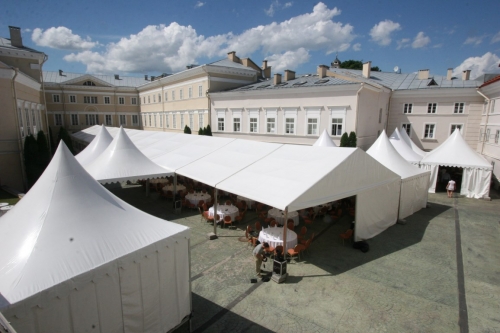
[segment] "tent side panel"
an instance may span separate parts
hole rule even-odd
[[[42,304],[42,308],[35,309],[36,320],[38,328],[37,332],[72,332],[73,330],[71,320],[70,307],[70,303],[68,297],[65,297],[60,299],[56,298],[52,298],[44,307]]]
[[[176,325],[180,323],[183,318],[191,313],[190,283],[189,272],[190,268],[189,255],[189,242],[187,238],[177,239],[175,246],[176,263],[177,283],[178,292],[180,297],[179,300],[178,305],[180,313],[180,320],[176,324]]]
[[[178,304],[179,302],[179,294],[176,287],[175,258],[175,253],[173,250],[174,245],[172,241],[165,241],[167,242],[158,246],[158,254],[160,289],[160,307],[161,323],[163,331],[167,332],[178,324],[182,318],[179,312]]]
[[[1,312],[7,320],[11,325],[17,332],[38,333],[36,326],[35,317],[36,307],[31,308],[28,306],[25,307],[23,303],[19,306],[15,306],[11,308],[5,310]]]
[[[431,172],[430,177],[429,184],[428,193],[435,193],[436,186],[439,166],[438,165],[422,164],[419,167],[423,169]]]
[[[362,192],[357,195],[356,210],[355,236],[357,241],[364,239],[369,239],[377,235],[396,223],[401,182],[399,179],[379,186]]]
[[[123,320],[119,275],[119,268],[116,262],[112,263],[114,269],[110,270],[106,276],[106,274],[100,278],[96,279],[95,286],[97,297],[101,332],[112,332],[114,333],[123,332]]]
[[[491,181],[492,171],[488,170],[473,168],[464,168],[463,173],[461,189],[460,194],[465,196],[469,198],[474,198],[478,199],[483,198],[489,198],[490,187]]]
[[[95,287],[93,283],[82,286],[81,288],[72,290],[69,297],[70,301],[71,317],[73,325],[73,332],[88,332],[94,330],[92,329],[100,330],[97,298],[95,292]]]
[[[144,332],[143,325],[144,325],[142,299],[141,290],[142,292],[140,277],[140,267],[139,263],[133,262],[123,262],[120,271],[120,281],[122,304],[124,332],[137,333]]]
[[[426,173],[420,177],[413,178],[408,181],[403,181],[401,185],[401,194],[400,201],[399,218],[402,219],[413,214],[423,208],[426,207],[428,194],[428,187],[429,177]]]
[[[160,328],[160,295],[158,267],[158,253],[156,253],[147,256],[143,256],[140,262],[140,274],[142,291],[144,318],[144,332],[163,332]]]

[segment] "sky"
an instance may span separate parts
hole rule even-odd
[[[3,2],[0,11],[0,36],[9,38],[9,26],[21,27],[24,45],[45,53],[50,57],[43,70],[99,74],[116,74],[137,76],[179,72],[191,64],[204,64],[226,58],[228,52],[233,51],[241,58],[250,57],[258,66],[267,59],[273,73],[281,73],[286,69],[295,70],[298,74],[315,73],[318,65],[331,63],[337,55],[341,61],[352,59],[371,62],[383,71],[392,72],[397,65],[404,74],[429,68],[431,75],[446,75],[447,68],[453,68],[455,75],[466,69],[472,69],[471,78],[487,73],[500,73],[500,1],[429,0],[411,1],[373,0],[310,1],[306,0],[283,1],[271,0],[238,1],[234,0],[130,1],[117,0],[53,1],[16,0]]]

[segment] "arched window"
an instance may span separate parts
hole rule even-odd
[[[96,86],[95,83],[89,80],[90,81],[86,81],[82,84],[85,86]]]

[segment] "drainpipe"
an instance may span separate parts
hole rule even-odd
[[[364,83],[361,83],[361,85],[357,92],[356,93],[356,114],[354,130],[357,134],[358,137],[359,135],[357,128],[359,113],[358,107],[359,105],[359,95],[362,89],[363,91],[364,87]]]
[[[392,93],[392,89],[389,93],[388,106],[386,118],[386,122],[384,128],[384,129],[386,132],[387,133],[388,122],[389,116],[391,105]]]
[[[44,58],[40,66],[40,79],[42,88],[42,92],[44,107],[45,112],[46,128],[47,133],[46,135],[48,138],[48,146],[50,154],[52,155],[52,148],[51,143],[52,139],[50,135],[48,117],[48,110],[46,104],[46,99],[44,87],[43,72],[43,67],[44,63],[48,60],[48,56],[44,54]]]
[[[209,124],[212,129],[211,118],[211,101],[209,91],[210,93],[210,80],[211,78],[206,67],[207,66],[204,66],[204,70],[207,74],[207,84],[208,86],[206,92],[206,96],[208,100],[208,109],[207,107],[208,113],[208,126]]]
[[[486,128],[488,123],[490,111],[491,105],[491,99],[486,96],[478,90],[477,89],[478,94],[479,94],[483,97],[488,101],[488,107],[486,111],[485,129],[485,134],[486,132]],[[484,138],[481,138],[482,142],[481,146],[481,150],[480,152],[482,156],[483,154],[484,146],[484,142],[485,142]]]
[[[18,121],[17,127],[18,141],[18,145],[20,161],[22,175],[23,185],[25,190],[28,188],[25,170],[23,153],[22,138],[19,125],[21,124],[19,117],[19,114],[17,106],[17,95],[15,87],[15,80],[18,74],[18,69],[13,67],[10,68],[14,71],[14,76],[12,77],[11,88],[12,88],[13,102],[15,117]]]

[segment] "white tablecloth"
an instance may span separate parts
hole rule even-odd
[[[174,190],[174,186],[172,185],[167,185],[162,188],[165,193],[168,191],[172,191],[172,194]],[[177,184],[176,191],[177,189],[177,192],[181,191],[185,191],[186,189],[187,188],[183,185]]]
[[[204,200],[206,204],[206,202],[211,200],[211,195],[207,193],[196,192],[194,193],[188,193],[185,198],[193,204],[198,205],[198,204],[200,200]]]
[[[242,196],[239,196],[238,194],[237,199],[239,201],[245,201],[247,205],[248,208],[252,208],[255,203],[255,201]]]
[[[269,243],[270,246],[274,247],[278,246],[283,245],[283,227],[269,227],[271,228],[266,228],[260,231],[258,239],[261,243],[265,242]],[[297,235],[294,231],[287,229],[287,249],[293,249],[297,244]]]
[[[236,217],[240,214],[237,207],[232,205],[218,205],[218,213],[222,221],[226,215],[232,216],[231,217],[234,223]],[[214,207],[210,207],[209,210],[209,216],[212,217],[214,216]]]
[[[283,225],[284,223],[284,213],[283,211],[276,208],[273,208],[268,211],[268,217],[274,218],[278,224]],[[299,225],[299,216],[297,211],[293,211],[295,212],[288,212],[288,219],[292,219],[294,221],[294,225],[297,226]]]

